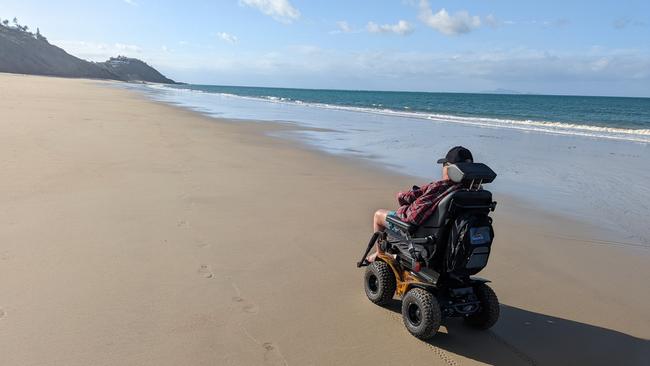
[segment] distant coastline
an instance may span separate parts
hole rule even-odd
[[[514,90],[498,88],[497,89],[484,91],[480,92],[482,94],[517,94],[515,95],[524,94],[531,94]]]
[[[29,32],[29,27],[22,25],[14,17],[14,25],[10,25],[8,20],[0,21],[0,72],[34,75],[116,80],[123,81],[143,81],[167,84],[177,84],[174,80],[168,78],[146,63],[138,59],[122,56],[112,57],[104,62],[92,62],[81,59],[69,54],[64,50],[50,43],[38,28],[35,33]]]

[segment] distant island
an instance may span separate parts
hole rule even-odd
[[[69,54],[62,49],[49,43],[46,37],[41,34],[38,28],[35,33],[30,32],[28,26],[20,25],[15,17],[12,24],[7,20],[1,20],[0,25],[0,72],[79,78],[87,78],[126,81],[138,81],[171,84],[178,84],[173,80],[169,79],[152,67],[138,59],[122,56],[112,57],[104,62],[91,62],[76,57]]]
[[[526,93],[514,90],[501,88],[496,88],[498,89],[482,91],[481,93],[488,94],[518,94],[516,95],[523,94],[528,94]]]

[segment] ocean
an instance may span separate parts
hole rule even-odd
[[[426,119],[439,119],[461,123],[536,130],[558,133],[570,133],[601,137],[627,139],[634,141],[650,142],[650,98],[601,97],[579,96],[447,93],[328,90],[199,85],[169,86],[174,88],[260,99],[278,103],[306,104],[317,107],[383,114],[398,115]]]
[[[617,234],[621,241],[650,250],[650,226],[647,222],[650,209],[650,98],[478,94],[319,90],[195,85],[154,85],[124,84],[128,88],[135,89],[156,100],[191,109],[209,116],[225,118],[289,123],[300,127],[289,132],[275,133],[328,153],[362,159],[391,170],[421,178],[421,183],[439,178],[440,168],[434,162],[451,147],[461,144],[471,149],[477,161],[488,163],[499,175],[489,188],[496,194],[507,194],[537,208],[590,223]],[[395,187],[397,191],[409,187]]]

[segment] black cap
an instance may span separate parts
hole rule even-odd
[[[463,162],[473,162],[473,156],[469,150],[461,146],[456,146],[449,150],[445,158],[439,159],[436,163],[442,164],[446,163],[453,164]]]

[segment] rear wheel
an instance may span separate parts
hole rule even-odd
[[[396,280],[393,272],[389,265],[385,262],[377,260],[367,267],[364,278],[364,285],[366,294],[369,300],[376,304],[381,305],[387,304],[393,298],[396,288]]]
[[[500,312],[499,301],[494,291],[485,283],[480,283],[474,287],[475,294],[480,302],[480,310],[477,312],[465,317],[465,322],[472,327],[478,329],[488,329],[496,323],[499,317]]]
[[[440,326],[442,317],[438,302],[433,294],[421,288],[413,288],[404,297],[402,301],[402,314],[404,323],[409,332],[416,337],[423,340],[429,339],[435,335]]]

